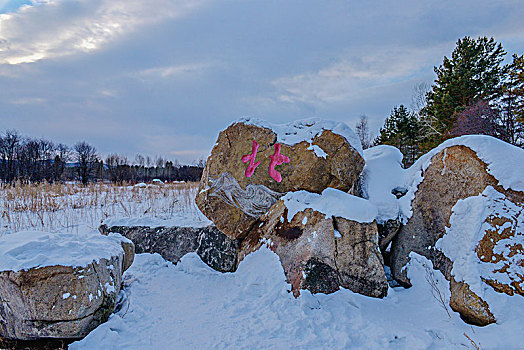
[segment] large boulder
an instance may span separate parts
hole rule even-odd
[[[431,260],[435,268],[441,271],[450,282],[451,297],[450,306],[468,322],[477,325],[484,325],[495,322],[496,318],[490,306],[485,286],[489,285],[496,290],[511,295],[522,294],[523,272],[522,254],[524,195],[524,168],[524,151],[498,140],[485,136],[469,136],[448,141],[420,159],[409,170],[412,181],[408,194],[403,198],[407,221],[393,240],[391,251],[391,269],[394,278],[406,287],[411,285],[406,273],[406,266],[412,251],[424,256]]]
[[[9,339],[30,340],[45,338],[82,338],[101,323],[105,322],[114,310],[121,284],[123,271],[132,263],[134,252],[131,242],[119,235],[114,234],[107,237],[94,234],[53,234],[42,232],[19,232],[13,234],[2,236],[0,240],[0,324],[0,337]]]
[[[304,191],[290,192],[271,207],[268,213],[262,216],[255,227],[242,243],[240,259],[265,244],[279,256],[287,279],[295,296],[299,295],[301,289],[306,289],[314,293],[331,293],[343,287],[368,296],[385,297],[388,288],[381,255],[378,249],[378,237],[375,219],[377,212],[375,207],[365,200],[329,187],[321,195]]]
[[[120,234],[133,242],[137,253],[158,253],[165,259],[174,263],[179,262],[182,257],[188,253],[192,252],[196,252],[204,262],[214,269],[221,272],[231,272],[236,271],[238,250],[240,245],[239,241],[231,239],[220,231],[213,225],[198,227],[192,227],[178,226],[164,227],[112,225],[110,226],[104,224],[99,227],[99,231],[106,236],[112,232]]]
[[[201,211],[223,232],[233,239],[245,237],[259,218],[282,196],[291,191],[304,190],[320,194],[327,186],[349,192],[364,167],[360,142],[351,129],[344,124],[314,119],[299,121],[285,125],[274,125],[257,119],[245,119],[234,123],[221,132],[204,169],[196,202]]]

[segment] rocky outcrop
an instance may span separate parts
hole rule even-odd
[[[239,242],[231,239],[225,235],[214,226],[196,227],[159,227],[137,226],[110,226],[102,225],[99,229],[102,234],[106,235],[112,232],[116,232],[129,239],[133,242],[137,253],[157,253],[167,260],[176,263],[186,254],[192,252],[196,252],[204,262],[217,271],[226,272],[236,271]]]
[[[460,275],[462,261],[471,253],[472,266],[483,266],[476,277],[483,282],[490,285],[496,290],[510,295],[522,293],[523,277],[522,262],[514,257],[523,253],[521,241],[524,229],[519,222],[519,217],[524,209],[524,193],[502,187],[497,179],[487,170],[487,165],[471,147],[455,145],[442,149],[430,158],[431,164],[422,170],[423,179],[416,190],[414,198],[411,204],[412,215],[393,240],[391,251],[391,269],[394,278],[405,286],[411,286],[405,267],[408,261],[409,253],[413,251],[430,259],[436,269],[440,270],[450,282],[451,295],[450,306],[462,316],[467,322],[478,325],[484,325],[495,322],[495,318],[486,300],[482,300],[482,291],[473,289],[464,276]],[[505,278],[491,278],[495,275],[505,274]],[[502,248],[497,242],[505,243]],[[460,209],[468,205],[468,209]]]
[[[112,235],[108,237],[93,235],[82,237],[70,234],[51,234],[35,232],[22,232],[5,236],[0,243],[0,250],[2,254],[0,267],[0,336],[7,339],[26,340],[49,338],[77,339],[85,336],[100,324],[106,321],[114,310],[122,279],[122,273],[131,265],[134,254],[132,242],[120,236]],[[40,255],[32,256],[41,246],[42,251]]]
[[[323,209],[301,208],[290,214],[292,192],[274,205],[267,214],[261,217],[255,228],[242,243],[240,258],[258,249],[264,243],[278,255],[289,283],[295,296],[299,295],[301,289],[306,289],[314,293],[331,293],[343,287],[362,294],[380,298],[386,295],[388,287],[384,271],[382,258],[378,248],[378,239],[377,228],[372,205],[371,215],[364,220],[344,218],[342,213],[325,213]],[[320,201],[336,206],[340,204],[335,196],[329,196],[330,192],[338,192],[360,206],[370,205],[364,200],[336,190],[326,191],[321,195],[306,194],[307,198],[302,202],[306,208],[311,198],[319,198],[319,208],[323,207]]]
[[[243,238],[252,229],[255,222],[282,196],[290,191],[304,190],[319,193],[329,186],[348,192],[363,169],[364,161],[360,153],[360,143],[355,138],[354,134],[345,124],[312,120],[301,121],[286,125],[274,125],[258,120],[243,120],[233,124],[221,132],[204,169],[196,202],[201,211],[223,232],[232,239]]]

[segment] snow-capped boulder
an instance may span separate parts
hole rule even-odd
[[[158,253],[165,259],[174,263],[178,263],[183,256],[192,252],[196,252],[204,262],[214,269],[221,272],[231,272],[236,270],[239,241],[231,239],[217,229],[215,226],[211,225],[192,227],[182,226],[172,226],[168,227],[160,226],[145,226],[108,225],[104,224],[99,227],[99,231],[106,236],[112,232],[120,234],[133,242],[137,253]],[[107,223],[111,224],[111,220]]]
[[[362,171],[364,164],[360,142],[352,130],[344,123],[310,119],[283,125],[274,125],[258,119],[244,119],[234,123],[221,132],[204,169],[196,202],[201,211],[223,232],[234,239],[245,237],[257,219],[266,213],[269,208],[282,196],[291,191],[305,190],[311,192],[320,193],[329,186],[348,192]]]
[[[283,269],[295,295],[299,294],[301,289],[307,289],[314,293],[330,293],[338,290],[340,286],[365,295],[376,297],[385,297],[388,287],[384,271],[382,257],[378,249],[378,238],[376,221],[377,209],[368,201],[329,187],[320,194],[303,191],[291,192],[283,197],[258,221],[256,226],[242,243],[241,258],[265,244],[279,256]]]
[[[113,234],[106,237],[98,234],[47,233],[43,232],[19,232],[0,237],[0,327],[0,337],[11,339],[26,340],[45,338],[82,338],[101,323],[105,322],[114,310],[121,283],[124,270],[131,265],[134,254],[133,243],[119,235]]]
[[[524,280],[523,244],[524,234],[524,151],[499,140],[486,136],[467,136],[447,141],[421,158],[407,171],[411,180],[408,193],[400,201],[407,222],[393,240],[391,252],[391,267],[394,278],[405,285],[411,285],[405,271],[409,253],[413,251],[430,259],[435,267],[449,280],[451,293],[450,306],[471,324],[484,325],[495,322],[497,315],[493,306],[498,304],[492,293],[495,289],[499,297],[516,294],[524,295],[522,288]]]

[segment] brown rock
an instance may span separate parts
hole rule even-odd
[[[304,141],[292,145],[281,143],[281,154],[290,158],[290,162],[276,166],[276,170],[281,173],[282,179],[280,184],[268,175],[270,156],[274,154],[278,135],[271,129],[250,124],[246,122],[236,122],[221,132],[204,169],[196,202],[201,211],[223,232],[233,239],[245,237],[257,219],[264,214],[281,196],[290,191],[304,190],[319,193],[329,186],[346,191],[350,190],[363,168],[364,162],[362,157],[346,138],[330,130],[323,130],[313,137],[311,143]],[[259,144],[256,160],[261,162],[250,178],[245,176],[246,165],[241,161],[242,155],[251,154],[254,140]],[[304,128],[314,128],[319,121],[313,121],[311,125],[302,125],[299,131],[304,132]],[[325,158],[316,154],[313,146],[318,147],[326,154]]]
[[[445,228],[449,223],[452,207],[461,199],[472,196],[479,195],[485,189],[488,184],[497,183],[495,179],[486,172],[486,165],[477,156],[475,152],[464,146],[454,146],[437,153],[431,160],[431,164],[424,173],[424,179],[419,185],[412,204],[413,214],[407,224],[403,226],[392,241],[391,256],[391,268],[393,276],[400,283],[407,286],[411,286],[404,267],[408,261],[409,252],[413,251],[428,258],[432,261],[435,268],[441,270],[448,279],[453,264],[439,251],[427,247],[434,247],[437,240],[445,234]]]
[[[307,289],[314,293],[331,293],[338,290],[340,286],[365,295],[376,297],[385,297],[388,287],[380,254],[378,250],[378,240],[376,223],[360,223],[338,217],[328,217],[323,213],[308,208],[295,214],[292,219],[288,221],[288,210],[281,199],[270,210],[267,214],[261,217],[254,229],[242,243],[239,261],[246,255],[258,249],[264,243],[279,256],[288,282],[291,284],[294,295],[298,297],[301,289]]]
[[[502,188],[497,180],[487,172],[486,165],[473,150],[465,146],[452,146],[441,151],[432,157],[431,163],[423,175],[423,180],[419,185],[412,203],[413,214],[407,223],[393,239],[391,251],[391,269],[394,278],[405,286],[411,286],[405,267],[408,261],[409,252],[413,251],[430,259],[436,269],[440,270],[450,282],[451,296],[450,305],[452,309],[460,313],[462,318],[471,324],[484,325],[495,322],[495,318],[490,310],[489,305],[471,290],[467,283],[455,281],[452,274],[453,261],[435,246],[436,242],[446,234],[446,228],[450,227],[451,210],[460,199],[481,195],[489,185],[514,206],[524,210],[524,193]],[[513,213],[509,210],[498,210],[487,208],[491,211],[485,222],[492,227],[486,230],[476,250],[479,261],[496,264],[500,261],[507,261],[506,268],[519,262],[509,262],[510,257],[495,253],[494,248],[499,240],[517,237],[524,232],[518,230],[518,212]],[[521,296],[524,279],[523,273],[511,275],[506,274],[513,282],[507,285],[478,276],[496,290],[511,295],[518,292]],[[523,254],[522,246],[515,240],[510,254]],[[503,269],[494,272],[505,273]],[[503,223],[511,223],[503,228]]]
[[[78,339],[86,336],[89,332],[108,319],[115,307],[122,280],[122,274],[127,266],[131,264],[134,253],[131,241],[125,241],[125,251],[133,254],[129,258],[123,250],[115,251],[114,255],[94,260],[85,266],[65,266],[59,265],[29,268],[17,271],[5,270],[0,272],[0,336],[7,339],[28,340],[33,340],[45,338]]]
[[[454,311],[459,313],[462,319],[468,323],[480,326],[484,326],[496,322],[495,318],[489,309],[489,305],[471,290],[470,289],[468,284],[463,282],[456,282],[454,278],[451,278],[450,283],[450,289],[451,293],[450,302],[450,306]]]
[[[335,238],[336,246],[336,255],[335,259],[337,268],[339,272],[342,286],[355,292],[369,296],[381,298],[387,295],[388,285],[385,275],[383,259],[378,247],[378,230],[376,222],[368,223],[361,223],[343,218],[334,216],[333,220],[335,227],[342,237]]]

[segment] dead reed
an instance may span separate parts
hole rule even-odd
[[[72,183],[51,183],[28,184],[17,183],[13,185],[0,184],[0,232],[13,232],[31,229],[50,231],[66,230],[73,230],[81,225],[87,225],[95,230],[105,218],[118,216],[137,217],[145,215],[158,218],[169,218],[175,213],[196,211],[194,199],[198,187],[198,183],[167,183],[163,185],[129,186],[125,185],[121,186],[104,183],[94,183],[85,187]]]

